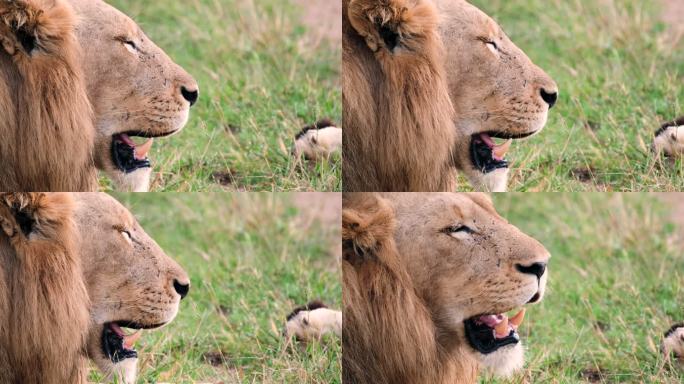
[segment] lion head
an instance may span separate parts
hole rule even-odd
[[[496,22],[475,7],[462,0],[390,0],[381,2],[366,0],[344,0],[343,99],[346,131],[345,146],[345,187],[350,191],[445,191],[454,187],[453,166],[465,173],[476,188],[491,191],[505,191],[508,177],[508,164],[504,157],[511,145],[510,140],[497,145],[495,138],[509,140],[526,138],[540,132],[546,123],[548,111],[557,102],[558,92],[556,84],[517,47],[513,44]]]
[[[124,207],[106,194],[0,194],[0,311],[0,382],[55,383],[86,383],[87,357],[91,358],[104,373],[120,378],[126,384],[135,383],[137,354],[133,346],[142,329],[158,328],[169,323],[177,314],[180,300],[188,294],[190,282],[185,272],[159,248]],[[124,329],[138,330],[132,334]]]
[[[540,132],[546,124],[549,110],[555,105],[558,97],[558,88],[555,82],[540,68],[533,63],[508,37],[496,22],[480,10],[464,1],[434,0],[440,15],[439,32],[446,51],[445,64],[451,101],[455,109],[457,137],[454,155],[458,168],[466,174],[476,188],[492,191],[506,191],[508,164],[504,157],[513,140],[527,138]],[[501,144],[495,144],[494,137],[507,140]]]
[[[145,232],[129,211],[107,194],[79,194],[76,199],[75,222],[80,230],[83,271],[91,303],[90,314],[91,322],[87,345],[88,355],[104,373],[123,378],[125,383],[135,383],[137,353],[133,346],[141,330],[159,328],[171,322],[178,312],[180,300],[188,294],[190,284],[188,276],[178,264],[166,255],[160,247]]]
[[[83,67],[87,83],[88,95],[94,111],[96,121],[95,159],[97,167],[105,172],[121,190],[148,191],[151,172],[151,161],[148,155],[154,138],[170,136],[180,132],[188,121],[190,108],[198,101],[199,89],[196,81],[150,40],[133,20],[101,0],[68,0],[73,6],[80,20],[76,27],[77,38],[84,52]]]
[[[348,335],[346,329],[353,333],[361,332],[366,338],[375,338],[373,351],[359,351],[358,347],[346,344],[353,360],[347,364],[354,372],[371,371],[381,376],[397,370],[390,379],[376,378],[376,382],[408,383],[412,382],[471,383],[466,377],[480,365],[501,375],[507,375],[521,367],[523,362],[523,351],[517,329],[524,315],[524,306],[542,301],[546,285],[549,254],[541,244],[523,233],[498,215],[489,197],[479,194],[396,194],[370,197],[345,196],[345,217],[343,221],[343,239],[346,243],[345,291],[359,296],[345,301],[345,314],[354,324],[345,324],[344,335],[358,343],[365,343],[356,337]],[[400,370],[384,367],[384,360],[408,367]],[[361,309],[355,306],[364,304],[373,308]],[[518,310],[516,315],[509,318],[507,313]],[[367,366],[366,358],[377,366]],[[428,372],[432,381],[424,381]],[[410,326],[397,323],[411,321]]]
[[[74,38],[75,17],[72,8],[62,0],[21,0],[0,2],[0,136],[0,191],[88,191],[97,189],[97,173],[93,161],[93,145],[95,133],[83,75],[80,65],[80,49]]]

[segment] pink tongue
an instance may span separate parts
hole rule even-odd
[[[126,336],[125,335],[122,329],[117,324],[113,323],[111,323],[110,327],[116,334],[122,337]]]
[[[136,145],[130,138],[127,134],[120,134],[119,136],[122,141],[126,144],[134,148],[136,147]]]
[[[491,328],[494,328],[500,323],[504,320],[504,315],[500,314],[498,315],[491,315],[481,316],[478,320]]]
[[[491,148],[494,148],[496,144],[495,143],[491,137],[487,134],[486,133],[482,133],[481,132],[480,137],[487,146]]]

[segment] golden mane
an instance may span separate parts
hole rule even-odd
[[[446,76],[443,66],[444,50],[438,35],[438,14],[433,4],[425,0],[343,0],[343,114],[345,131],[343,172],[345,191],[442,191],[452,189],[456,183],[451,152],[454,146],[456,134],[452,121],[454,112],[449,96]]]
[[[407,270],[399,258],[393,237],[395,225],[394,213],[388,203],[375,194],[353,194],[345,193],[344,200],[342,232],[343,250],[343,300],[344,312],[343,335],[343,374],[345,383],[407,384],[424,383],[446,384],[475,383],[479,365],[472,357],[455,351],[446,351],[437,341],[436,327],[427,308],[416,293]]]
[[[72,219],[74,205],[71,196],[64,194],[4,194],[0,195],[0,280],[0,383],[86,383],[87,359],[85,352],[85,345],[89,321],[87,292],[82,276],[80,261],[77,255],[78,240],[76,227]]]
[[[97,189],[97,176],[92,154],[94,143],[93,119],[84,81],[78,61],[80,52],[74,36],[74,16],[71,7],[62,0],[0,0],[0,117],[0,165],[0,191],[86,191]]]

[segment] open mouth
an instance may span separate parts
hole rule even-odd
[[[514,139],[522,139],[530,136],[537,132],[513,136],[495,132],[485,132],[476,134],[472,136],[470,149],[471,155],[471,159],[475,168],[484,173],[489,173],[498,169],[503,169],[508,168],[508,162],[505,157],[509,150]],[[504,143],[497,144],[493,138],[505,139]]]
[[[113,162],[118,169],[125,173],[130,173],[142,168],[150,168],[151,164],[148,155],[153,143],[154,138],[168,136],[172,135],[175,131],[166,134],[156,135],[152,135],[148,133],[140,132],[129,132],[116,134],[112,136],[112,140],[111,149]]]
[[[474,349],[483,354],[489,354],[505,346],[517,344],[520,340],[517,330],[524,318],[525,312],[524,307],[515,315],[509,319],[506,314],[484,315],[476,316],[469,319],[464,322],[465,328],[465,333],[469,343]]]
[[[111,360],[115,364],[129,358],[137,358],[138,354],[134,347],[141,335],[143,329],[159,328],[162,325],[144,326],[133,322],[121,321],[104,324],[104,328],[102,334],[102,349],[105,356]]]

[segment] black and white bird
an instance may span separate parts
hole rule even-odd
[[[661,350],[666,360],[671,362],[680,369],[684,368],[684,323],[674,324],[664,335],[664,338],[661,346]]]
[[[342,332],[342,312],[329,309],[325,304],[320,301],[313,301],[304,306],[295,308],[287,317],[287,320],[284,334],[288,339],[292,337],[301,342],[308,342],[314,340],[319,340],[326,334],[334,334],[341,338]]]
[[[670,158],[676,158],[684,155],[684,116],[679,118],[665,123],[656,131],[653,146],[653,148],[656,154],[662,154]]]
[[[295,144],[292,153],[297,159],[301,156],[310,161],[317,161],[328,158],[335,153],[341,151],[342,147],[342,129],[338,127],[330,120],[326,119],[305,127],[295,136]]]

